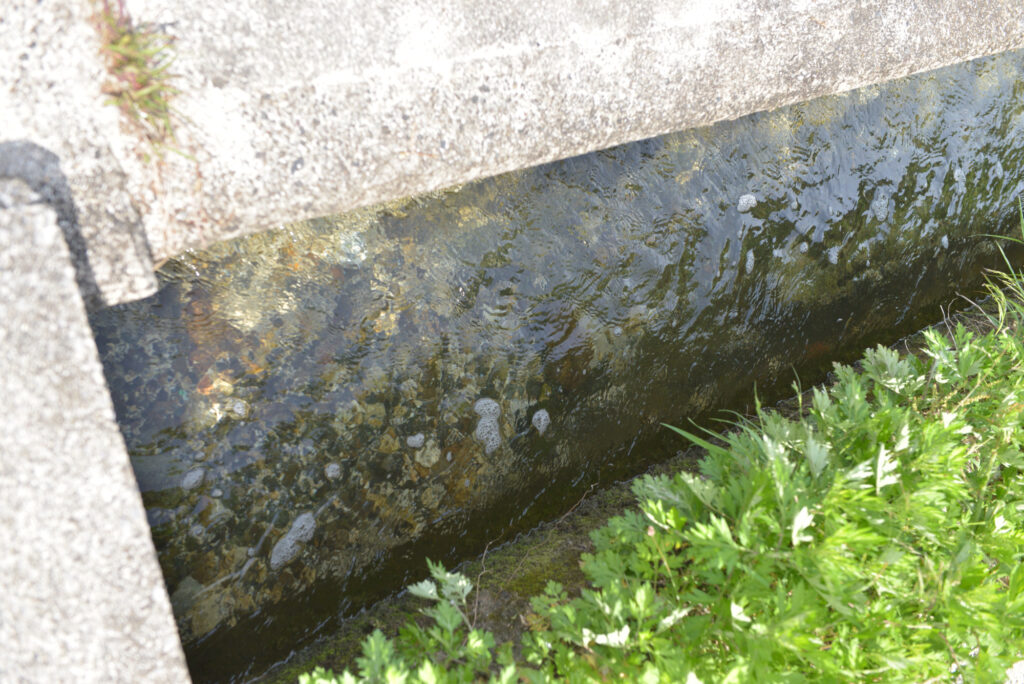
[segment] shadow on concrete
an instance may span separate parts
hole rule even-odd
[[[102,305],[100,290],[90,263],[86,241],[82,234],[73,196],[66,178],[60,168],[60,159],[55,153],[35,143],[24,140],[11,141],[0,141],[0,178],[18,178],[25,182],[48,205],[56,212],[59,226],[71,253],[78,287],[88,309],[92,310]]]

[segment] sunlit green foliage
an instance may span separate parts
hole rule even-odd
[[[430,627],[410,626],[393,645],[378,632],[365,641],[358,675],[318,671],[301,679],[306,682],[622,681],[657,682],[905,682],[946,681],[960,675],[967,681],[1004,681],[1006,669],[1024,656],[1024,344],[1019,328],[1024,315],[1021,275],[1010,272],[992,292],[996,305],[992,331],[982,335],[958,325],[947,336],[928,331],[920,358],[881,347],[866,352],[858,368],[836,365],[834,386],[814,390],[809,405],[794,419],[758,407],[757,415],[716,440],[671,428],[707,450],[698,472],[638,479],[633,487],[640,506],[592,533],[596,551],[583,560],[591,587],[572,599],[554,582],[533,603],[532,626],[514,663],[510,645],[495,650],[492,635],[475,630],[465,611],[470,582],[431,564],[433,578],[409,589],[429,601]]]

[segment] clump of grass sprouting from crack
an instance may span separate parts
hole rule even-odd
[[[106,103],[115,105],[128,117],[157,152],[176,141],[172,118],[171,100],[181,92],[171,84],[175,76],[168,70],[174,58],[171,49],[173,37],[147,27],[134,25],[124,5],[124,0],[102,0],[99,13],[98,24],[110,79],[103,85],[103,92],[110,96]]]

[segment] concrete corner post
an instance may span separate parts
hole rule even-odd
[[[141,500],[115,416],[57,213],[21,180],[0,178],[0,447],[0,646],[0,682],[187,682],[188,674]]]

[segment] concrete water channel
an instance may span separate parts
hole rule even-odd
[[[0,479],[5,600],[0,606],[0,679],[186,680],[181,641],[196,681],[242,679],[417,574],[425,552],[452,560],[477,554],[490,539],[557,515],[593,482],[610,482],[674,451],[654,426],[746,402],[753,380],[767,393],[789,384],[791,364],[811,378],[833,358],[926,322],[929,309],[969,283],[992,253],[978,232],[1008,232],[1021,182],[1021,54],[1024,20],[1014,2],[981,2],[970,13],[941,0],[914,5],[740,2],[604,7],[522,3],[493,13],[421,2],[393,12],[370,3],[351,16],[324,2],[289,11],[258,3],[128,1],[127,10],[176,38],[182,152],[153,163],[102,92],[105,78],[91,4],[84,0],[43,7],[17,0],[0,20],[0,54],[12,68],[0,75],[0,321],[0,390],[5,398]],[[295,221],[287,228],[231,243],[217,241]]]
[[[563,512],[594,485],[609,484],[674,454],[682,445],[659,424],[706,420],[722,409],[744,409],[756,388],[762,400],[780,399],[794,379],[817,382],[831,363],[918,329],[979,281],[982,268],[999,264],[991,234],[1017,230],[1016,198],[1024,191],[1024,52],[1013,52],[574,158],[224,243],[171,259],[158,273],[162,288],[151,298],[104,309],[91,317],[107,379],[146,507],[171,600],[194,677],[212,681],[250,673],[424,574],[426,556],[452,564]]]

